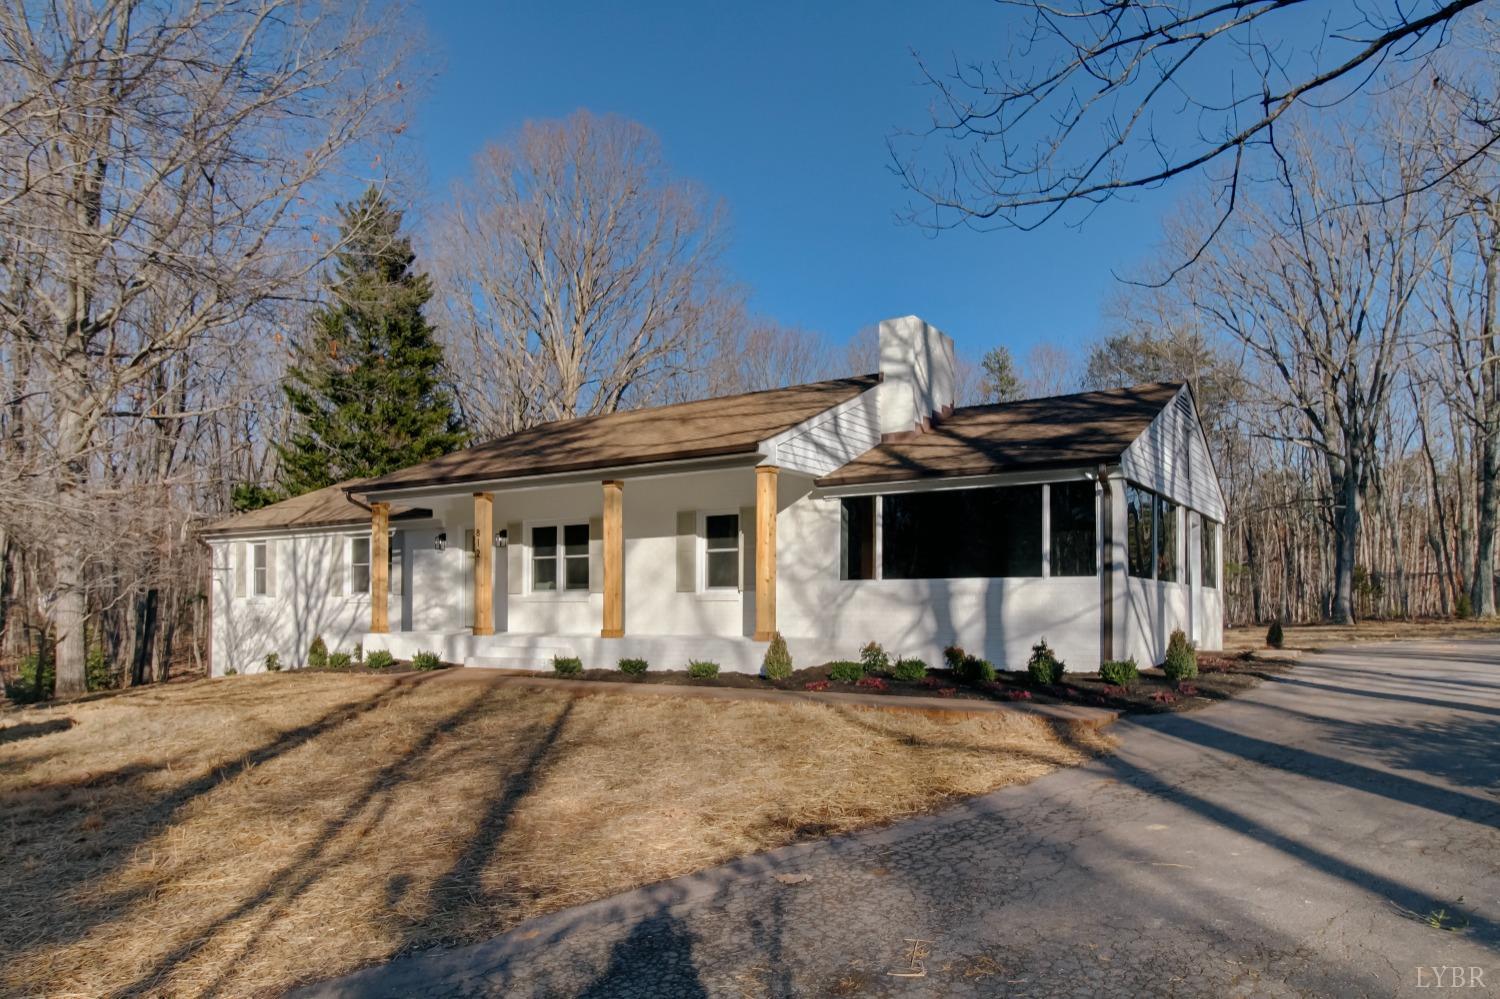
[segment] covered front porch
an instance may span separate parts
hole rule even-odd
[[[812,484],[748,455],[743,459],[635,470],[608,476],[562,476],[486,484],[465,492],[428,490],[371,497],[368,649],[384,648],[403,658],[422,650],[465,665],[529,668],[550,664],[553,655],[579,656],[588,666],[613,665],[620,657],[640,657],[665,667],[684,665],[688,658],[715,659],[727,670],[758,669],[765,644],[777,629],[777,511]],[[419,503],[432,511],[432,521],[420,528],[392,529],[391,503]]]

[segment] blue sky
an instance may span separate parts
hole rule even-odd
[[[1101,310],[1115,279],[1149,252],[1180,189],[1111,204],[1079,230],[1056,224],[1032,233],[949,231],[934,236],[895,218],[908,199],[889,167],[885,141],[893,129],[922,126],[930,93],[919,85],[911,48],[934,60],[999,50],[1005,11],[988,0],[844,3],[486,3],[455,1],[429,4],[422,16],[441,72],[416,127],[433,196],[442,197],[482,144],[510,133],[527,119],[561,117],[581,107],[633,117],[658,133],[673,171],[696,180],[727,203],[732,223],[728,266],[751,291],[755,311],[841,339],[881,318],[914,312],[945,329],[972,355],[1003,342],[1021,357],[1037,341],[1080,349],[1102,331]]]

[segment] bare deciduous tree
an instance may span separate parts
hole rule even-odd
[[[1276,123],[1296,108],[1325,110],[1367,87],[1382,67],[1399,62],[1409,76],[1428,82],[1428,58],[1448,41],[1451,23],[1480,0],[1431,0],[1413,5],[1386,1],[1349,8],[1303,0],[1259,0],[1211,4],[1028,0],[1001,0],[999,7],[1016,20],[1005,33],[1013,47],[999,56],[954,65],[948,72],[919,64],[936,97],[928,130],[892,143],[892,159],[922,207],[911,214],[921,225],[1036,228],[1071,205],[1086,211],[1119,195],[1151,188],[1222,162],[1219,222],[1199,236],[1208,240],[1233,210],[1248,151],[1270,145]],[[1477,154],[1500,141],[1500,128],[1492,127],[1459,157]]]
[[[28,442],[24,460],[6,470],[4,504],[34,510],[32,543],[51,547],[48,607],[57,634],[59,693],[84,689],[86,574],[101,545],[95,519],[107,506],[120,432],[159,432],[162,462],[180,445],[180,424],[196,415],[183,409],[183,358],[216,342],[224,350],[268,318],[272,303],[298,294],[329,248],[315,245],[313,204],[343,181],[346,167],[367,167],[373,140],[395,128],[402,58],[383,41],[395,37],[389,9],[296,0],[252,0],[234,4],[61,0],[0,7],[0,305],[5,339],[27,366],[22,402]]]
[[[719,273],[723,231],[720,210],[691,185],[670,176],[655,137],[638,123],[579,112],[562,121],[528,123],[508,142],[488,145],[476,158],[471,176],[456,187],[452,206],[433,232],[436,266],[446,299],[448,350],[469,425],[479,436],[509,433],[538,422],[617,410],[670,392],[671,382],[693,376],[707,345],[724,338],[741,318],[741,297]]]
[[[1370,191],[1406,190],[1415,161],[1412,145],[1398,138],[1371,148],[1345,134],[1338,141],[1298,134],[1290,140],[1280,196],[1262,199],[1213,245],[1189,280],[1194,303],[1247,348],[1256,362],[1262,405],[1282,419],[1286,440],[1319,456],[1330,490],[1329,530],[1334,540],[1333,588],[1329,602],[1330,617],[1340,623],[1352,620],[1358,544],[1364,504],[1377,475],[1393,389],[1397,384],[1414,301],[1432,251],[1426,201],[1411,193],[1392,199],[1369,198]],[[1195,245],[1201,234],[1187,231],[1181,245]]]

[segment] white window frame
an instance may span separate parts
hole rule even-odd
[[[270,599],[270,566],[271,550],[269,540],[247,542],[248,563],[247,570],[249,575],[247,594],[252,599]]]
[[[373,583],[373,554],[370,535],[349,535],[346,539],[344,561],[346,596],[355,599],[363,598],[368,599],[370,595],[370,588]],[[361,541],[366,544],[364,565],[367,573],[367,585],[363,591],[355,588],[355,566],[359,564],[355,558],[356,544]]]
[[[719,597],[737,596],[743,589],[744,557],[743,547],[744,525],[740,523],[740,509],[731,509],[698,511],[697,534],[697,590],[700,595]],[[708,517],[732,516],[736,519],[735,548],[736,583],[731,586],[708,586],[708,542],[706,526]],[[726,551],[729,549],[715,549],[715,551]]]
[[[592,536],[583,556],[570,556],[574,559],[582,557],[589,566],[589,580],[583,587],[569,589],[566,584],[566,562],[569,557],[565,553],[565,535],[567,527],[582,527],[586,532],[590,532],[589,519],[578,520],[542,521],[529,521],[522,523],[525,543],[525,583],[524,590],[527,595],[543,599],[586,600],[592,591]],[[557,588],[550,590],[537,590],[534,585],[534,568],[537,557],[533,536],[537,528],[555,528],[557,532],[557,550],[553,558],[557,563]]]

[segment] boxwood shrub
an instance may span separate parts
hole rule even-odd
[[[410,662],[412,669],[420,671],[429,671],[441,668],[442,662],[439,656],[434,652],[424,650],[416,653],[412,658]]]
[[[793,662],[786,643],[779,631],[773,633],[763,661],[762,670],[765,677],[774,680],[780,680],[788,678],[793,671]]]
[[[618,669],[623,673],[630,675],[640,675],[645,673],[649,669],[649,664],[647,660],[642,658],[621,658],[618,662]]]
[[[958,671],[961,678],[970,683],[979,684],[993,682],[996,678],[996,671],[993,665],[987,660],[970,655],[965,657]]]
[[[338,651],[330,653],[327,657],[326,665],[329,670],[345,670],[349,669],[353,661],[352,654],[345,651]]]
[[[575,656],[554,655],[553,662],[553,669],[558,675],[569,676],[580,674],[583,668],[581,659]]]
[[[1184,633],[1180,628],[1171,633],[1165,661],[1162,666],[1163,671],[1169,681],[1179,683],[1183,680],[1198,676],[1196,652]]]
[[[306,659],[306,666],[313,668],[322,668],[328,666],[328,647],[320,634],[314,638],[309,647]]]
[[[1279,649],[1283,648],[1284,642],[1284,632],[1282,624],[1279,619],[1274,619],[1268,629],[1266,639],[1266,643],[1269,648],[1275,649]]]
[[[845,661],[837,661],[829,664],[829,679],[834,682],[852,684],[864,677],[866,672],[863,662]]]
[[[376,649],[367,654],[365,664],[369,669],[382,670],[390,667],[395,663],[394,656],[388,650]]]
[[[721,667],[716,662],[710,661],[692,660],[688,663],[687,670],[689,677],[704,679],[716,677]]]
[[[891,674],[895,679],[910,682],[920,681],[926,676],[927,670],[926,663],[920,659],[912,659],[898,658],[892,669]]]
[[[1132,659],[1109,661],[1102,663],[1099,668],[1100,678],[1105,682],[1114,686],[1126,688],[1132,687],[1139,680],[1139,670],[1136,661]]]
[[[1034,646],[1028,664],[1028,674],[1033,682],[1040,685],[1051,685],[1059,682],[1065,670],[1065,663],[1057,657],[1044,638]]]

